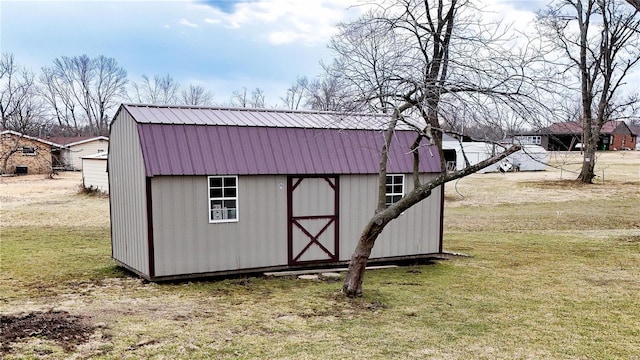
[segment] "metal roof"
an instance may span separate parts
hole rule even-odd
[[[208,125],[245,126],[278,127],[317,128],[352,129],[385,129],[390,119],[389,115],[377,114],[348,114],[333,112],[303,111],[295,110],[236,108],[223,108],[191,106],[123,104],[122,108],[126,109],[138,123],[161,124]]]
[[[247,175],[286,174],[378,174],[381,146],[384,140],[382,131],[372,130],[346,130],[223,126],[137,124],[147,176],[171,175]],[[413,156],[409,149],[415,138],[415,133],[408,131],[397,131],[389,151],[388,173],[411,173],[413,169]],[[421,156],[420,173],[436,173],[440,171],[440,162],[436,146],[422,146],[419,151]]]
[[[174,175],[219,175],[332,174],[378,174],[380,155],[385,133],[372,125],[375,121],[381,124],[388,120],[388,116],[374,115],[342,115],[334,113],[242,109],[229,109],[165,106],[135,105],[123,105],[136,122],[147,176]],[[411,173],[413,169],[413,154],[409,150],[417,135],[412,131],[396,130],[389,152],[388,173]],[[421,173],[440,173],[440,162],[437,148],[425,142],[419,149]],[[353,128],[343,127],[338,119],[347,119]]]

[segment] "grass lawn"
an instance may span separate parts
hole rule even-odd
[[[29,358],[277,359],[640,359],[640,152],[602,153],[598,168],[605,171],[605,182],[586,186],[567,181],[571,161],[561,158],[565,169],[533,173],[473,175],[447,187],[444,249],[472,255],[439,262],[367,272],[362,299],[344,299],[339,292],[341,281],[307,281],[294,278],[242,277],[209,281],[157,284],[144,282],[118,269],[110,258],[109,228],[103,220],[86,221],[86,217],[108,216],[108,199],[77,196],[75,186],[51,199],[36,191],[35,201],[27,192],[13,193],[15,183],[0,183],[0,217],[0,316],[58,312],[83,319],[88,337],[64,347],[65,341],[44,336],[32,336],[0,346],[5,359]],[[36,208],[48,219],[41,225],[12,215],[27,213]],[[62,209],[82,208],[77,221],[60,220]],[[60,186],[80,180],[72,175],[63,175]],[[82,207],[87,201],[94,205],[91,210]],[[36,179],[28,186],[41,186]],[[66,211],[64,218],[75,218]],[[51,180],[39,180],[49,186]]]

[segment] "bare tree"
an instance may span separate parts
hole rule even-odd
[[[40,80],[42,84],[42,95],[49,105],[52,115],[60,125],[70,128],[74,135],[79,135],[81,129],[86,126],[94,135],[107,133],[110,119],[114,110],[124,95],[127,78],[127,73],[123,68],[119,67],[115,59],[100,55],[94,59],[84,55],[78,56],[56,58],[53,62],[53,66],[43,68]]]
[[[0,59],[0,112],[1,118],[0,131],[8,130],[12,132],[0,140],[0,173],[6,173],[8,160],[16,153],[22,150],[24,144],[22,140],[25,135],[37,134],[45,124],[42,114],[43,110],[43,104],[37,92],[37,86],[34,74],[16,63],[13,54],[3,53]]]
[[[521,46],[509,28],[497,21],[489,22],[482,19],[482,9],[475,7],[473,1],[457,0],[395,0],[379,2],[375,10],[351,23],[341,25],[340,32],[329,45],[337,55],[337,62],[341,81],[352,100],[374,111],[389,114],[390,121],[385,132],[385,144],[381,150],[377,208],[362,232],[351,259],[342,292],[349,297],[361,294],[365,266],[378,236],[389,222],[396,218],[404,211],[431,195],[433,190],[447,182],[467,175],[496,162],[521,148],[515,144],[489,159],[459,171],[447,173],[441,144],[442,136],[441,119],[453,116],[451,112],[467,114],[478,113],[485,119],[492,118],[493,114],[526,117],[539,115],[539,95],[544,83],[532,77],[529,71],[541,58],[527,45]],[[414,155],[414,187],[396,203],[387,206],[385,199],[387,151],[395,130],[398,126],[414,128],[416,136],[413,146],[406,150]],[[417,170],[421,160],[417,148],[424,145],[436,144],[440,155],[442,173],[423,184]]]
[[[245,107],[249,107],[250,100],[249,100],[246,87],[244,87],[243,90],[234,90],[231,97],[230,101],[232,106],[240,107],[245,108]]]
[[[245,87],[241,90],[237,90],[233,91],[231,99],[231,105],[233,106],[247,108],[249,107],[254,108],[265,108],[265,95],[263,90],[259,88],[255,88],[249,95],[247,88]]]
[[[361,110],[360,108],[361,104],[357,102],[351,101],[352,97],[346,91],[348,87],[342,85],[340,81],[340,77],[336,76],[337,68],[330,66],[324,66],[326,74],[321,78],[316,79],[309,84],[306,103],[311,109],[321,111],[327,111],[348,112]]]
[[[265,94],[263,90],[259,88],[255,88],[251,93],[251,97],[250,106],[254,108],[265,108]]]
[[[563,55],[565,67],[576,72],[577,84],[575,88],[580,93],[581,107],[583,163],[577,180],[590,184],[595,176],[596,151],[600,138],[600,131],[605,122],[611,119],[614,111],[623,111],[624,106],[616,105],[616,96],[625,86],[625,78],[640,61],[640,10],[630,8],[618,0],[563,0],[553,2],[546,11],[539,14],[539,22],[542,33]]]
[[[638,11],[640,11],[640,0],[625,0],[630,4]]]
[[[182,104],[187,105],[213,105],[213,93],[206,90],[203,86],[190,84],[188,88],[181,91],[181,95],[180,99]]]
[[[180,86],[170,74],[163,76],[157,74],[151,79],[146,75],[142,75],[142,82],[133,82],[131,85],[131,90],[129,93],[130,100],[134,102],[148,104],[179,104],[179,94]]]
[[[303,101],[307,96],[308,91],[309,93],[309,83],[307,78],[298,76],[293,84],[287,89],[286,96],[280,98],[288,109],[296,110],[305,105]]]

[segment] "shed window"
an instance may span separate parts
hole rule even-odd
[[[237,176],[208,176],[209,202],[209,223],[232,222],[238,222],[237,185]]]
[[[36,150],[34,147],[28,146],[23,146],[22,149],[22,154],[25,155],[36,155]]]
[[[399,201],[404,195],[404,175],[400,174],[392,174],[386,176],[386,195],[385,202],[387,207]]]

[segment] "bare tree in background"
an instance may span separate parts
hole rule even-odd
[[[231,99],[231,105],[236,107],[251,108],[265,108],[265,95],[263,90],[259,88],[255,88],[249,95],[247,88],[245,87],[241,90],[237,90],[233,91]]]
[[[467,175],[496,162],[520,149],[516,144],[491,158],[460,171],[447,173],[441,142],[442,137],[441,120],[455,113],[480,113],[485,119],[497,114],[514,114],[524,118],[540,115],[539,93],[545,83],[530,76],[529,69],[535,66],[540,58],[528,45],[521,46],[509,28],[496,21],[482,20],[482,9],[475,7],[473,1],[457,0],[395,0],[379,2],[372,12],[350,23],[340,25],[340,32],[332,41],[330,46],[337,55],[335,74],[353,101],[376,112],[389,113],[390,121],[384,134],[385,144],[381,150],[377,208],[361,233],[357,246],[352,255],[342,291],[347,297],[361,294],[364,271],[376,239],[386,225],[406,210],[429,196],[433,190],[447,182]],[[414,154],[414,187],[397,202],[388,206],[385,201],[386,189],[387,151],[397,126],[413,128],[416,134],[415,143],[406,151]],[[418,172],[420,159],[417,147],[435,143],[440,154],[442,173],[422,184]]]
[[[630,4],[638,11],[640,11],[640,0],[625,0]]]
[[[59,125],[71,129],[74,135],[80,135],[82,128],[88,128],[91,135],[102,135],[108,133],[108,128],[112,113],[125,94],[125,86],[127,82],[127,72],[117,64],[117,60],[101,55],[92,59],[85,55],[80,56],[55,58],[52,66],[43,68],[40,80],[42,84],[42,95],[46,100],[52,112],[51,116],[57,121]]]
[[[605,122],[611,120],[614,112],[623,110],[615,104],[616,95],[624,88],[625,78],[640,61],[640,11],[631,7],[619,0],[564,0],[553,2],[546,11],[539,13],[539,24],[542,33],[563,55],[566,68],[575,70],[577,74],[579,92],[581,97],[581,108],[583,161],[578,180],[590,184],[595,176],[594,169],[596,161],[595,155],[600,138],[600,131]]]
[[[190,84],[187,89],[183,89],[180,93],[180,99],[182,104],[187,105],[213,105],[213,93],[207,91],[203,86]]]
[[[15,133],[11,136],[7,136],[0,139],[0,173],[6,173],[9,158],[22,149],[23,145],[21,141],[24,135],[38,135],[39,130],[45,125],[43,114],[43,103],[37,92],[37,84],[33,73],[16,63],[13,54],[3,53],[0,59],[0,112],[1,118],[0,131],[10,130]]]
[[[326,111],[347,112],[358,111],[361,104],[357,102],[351,101],[352,97],[346,92],[347,87],[343,86],[340,82],[340,78],[334,74],[335,68],[329,66],[325,66],[326,75],[320,79],[316,79],[309,84],[306,103],[311,109],[321,111]]]
[[[251,97],[251,99],[250,106],[254,108],[265,108],[266,103],[265,102],[265,98],[266,100],[265,94],[263,90],[259,88],[255,88],[253,92],[252,90]]]
[[[244,107],[249,107],[249,104],[250,100],[248,97],[247,88],[245,87],[244,86],[243,90],[234,90],[231,97],[230,101],[232,106],[246,108]]]
[[[287,89],[286,96],[281,98],[287,109],[296,110],[306,105],[304,102],[307,97],[309,90],[309,83],[307,78],[298,76],[293,84]]]
[[[142,75],[142,81],[138,82],[131,82],[129,97],[131,101],[146,104],[179,104],[180,86],[171,75],[161,76],[157,74],[151,79],[146,75]]]

